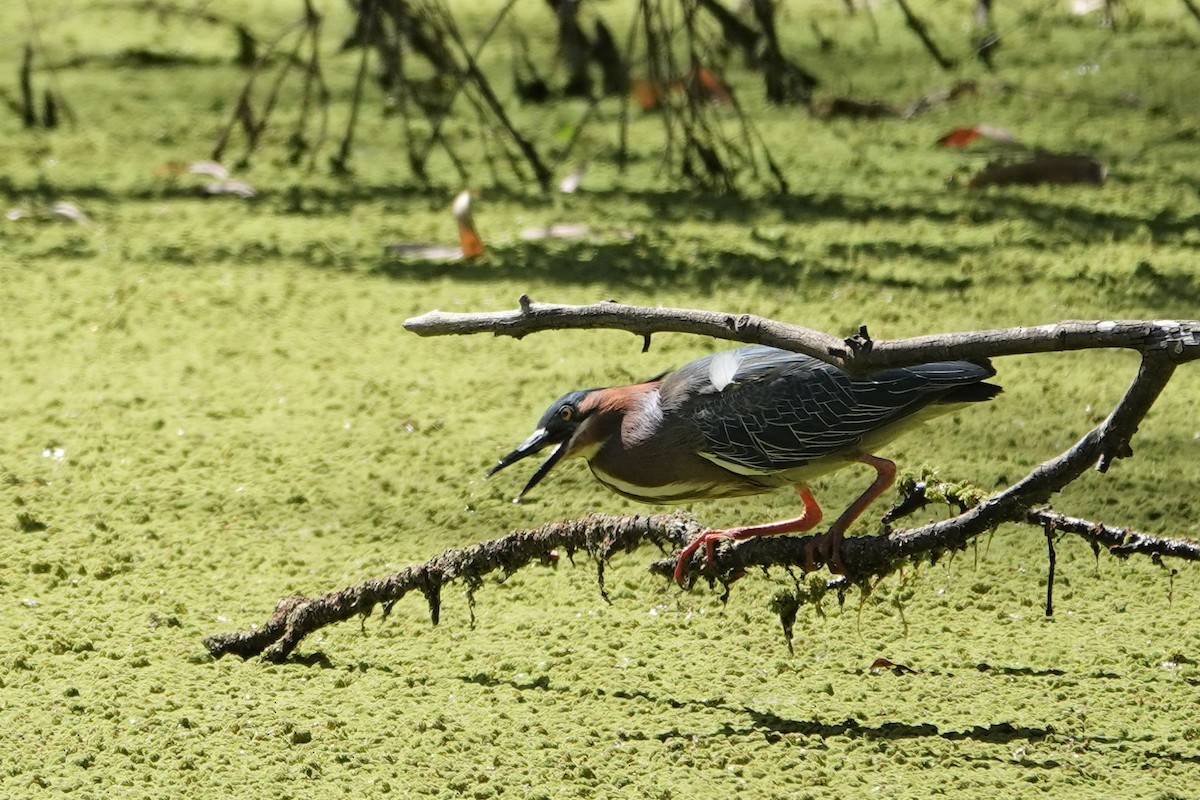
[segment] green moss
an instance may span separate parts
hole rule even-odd
[[[255,201],[200,196],[201,180],[160,168],[206,156],[244,75],[230,63],[235,42],[222,27],[189,31],[103,5],[37,20],[76,126],[28,133],[11,114],[0,118],[0,196],[27,217],[0,222],[4,379],[0,386],[0,589],[8,607],[0,619],[1,794],[91,797],[793,797],[1190,796],[1199,780],[1197,571],[1100,557],[1079,541],[1059,544],[1055,618],[1043,617],[1047,554],[1040,531],[1004,527],[966,551],[889,579],[868,598],[798,609],[790,658],[770,603],[793,584],[785,574],[745,577],[725,606],[704,590],[685,595],[645,574],[652,551],[621,557],[605,577],[614,603],[601,601],[588,563],[530,568],[478,592],[472,629],[466,595],[449,587],[436,629],[419,599],[306,640],[301,651],[326,657],[279,666],[207,658],[202,636],[261,623],[281,596],[331,590],[509,530],[588,513],[646,511],[602,490],[579,464],[565,465],[522,506],[509,503],[524,475],[482,480],[486,468],[527,434],[547,401],[569,388],[635,381],[722,345],[666,334],[643,356],[638,338],[615,332],[548,332],[524,339],[411,337],[400,323],[423,311],[512,309],[521,293],[561,303],[602,299],[754,312],[847,335],[866,322],[876,338],[1093,317],[1195,317],[1197,232],[1193,82],[1196,27],[1180,3],[1133,8],[1116,33],[1040,5],[997,9],[1006,37],[995,77],[963,61],[962,75],[980,79],[980,94],[908,121],[825,121],[762,105],[756,81],[733,65],[728,73],[792,182],[793,196],[711,197],[672,189],[658,169],[659,120],[634,119],[635,165],[622,177],[602,162],[613,146],[612,106],[581,145],[595,160],[580,194],[551,198],[485,184],[476,215],[492,250],[481,264],[433,267],[382,256],[389,240],[449,240],[453,171],[435,163],[439,187],[417,191],[410,184],[396,120],[363,114],[351,179],[338,180],[283,165],[282,132],[242,173],[260,192]],[[992,490],[1069,445],[1111,409],[1136,367],[1129,353],[1075,353],[1000,360],[1004,396],[895,444],[896,459]],[[1200,378],[1183,367],[1140,429],[1133,458],[1076,482],[1054,504],[1061,511],[1171,534],[1200,535]],[[891,6],[852,16],[835,3],[785,8],[788,52],[826,77],[823,92],[908,101],[957,78],[936,71]],[[932,148],[947,128],[979,121],[1008,126],[1032,144],[1094,153],[1111,168],[1106,186],[1018,188],[969,193],[944,181],[980,168],[986,157]],[[358,55],[331,54],[348,21],[344,3],[323,9],[338,131]],[[794,499],[784,493],[693,508],[714,525],[794,513]],[[638,236],[549,245],[518,241],[519,227],[574,220]],[[961,56],[963,8],[926,6],[935,35]],[[847,470],[813,487],[827,509],[850,500],[866,477]],[[518,123],[544,118],[543,142],[581,115],[581,105],[518,110]],[[251,26],[267,37],[298,13],[296,3],[273,2]],[[36,215],[60,199],[78,204],[92,221],[81,226]],[[137,49],[180,54],[186,63],[153,68],[129,63]],[[517,9],[532,31],[548,29],[546,12],[535,2]],[[0,74],[16,74],[20,40],[10,37]],[[878,656],[914,668],[914,675],[869,669]],[[808,19],[836,44],[819,53]],[[488,56],[506,70],[509,52],[499,44]]]

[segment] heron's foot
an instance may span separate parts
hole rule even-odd
[[[697,536],[680,552],[674,573],[674,579],[678,584],[683,585],[685,580],[688,564],[696,550],[702,545],[705,547],[705,565],[711,565],[715,559],[715,548],[717,541],[724,539],[731,538],[730,532],[722,530],[709,530],[701,533]]]
[[[822,565],[826,565],[832,574],[847,576],[849,572],[842,557],[841,548],[843,536],[840,531],[832,529],[825,533],[811,538],[805,548],[805,572],[814,572]]]

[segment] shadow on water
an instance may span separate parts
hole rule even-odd
[[[749,726],[736,726],[726,721],[718,730],[718,735],[739,736],[762,734],[772,745],[788,735],[877,739],[908,739],[938,737],[949,741],[966,740],[1001,744],[1019,740],[1034,741],[1055,735],[1054,727],[1034,727],[1018,726],[1005,722],[974,726],[968,729],[943,731],[931,723],[916,723],[884,722],[877,725],[866,725],[852,719],[834,723],[792,719],[747,707],[739,707],[720,700],[678,700],[656,696],[642,690],[606,692],[596,688],[597,695],[623,700],[643,700],[677,709],[704,711],[718,710],[748,717]],[[460,676],[462,681],[487,687],[506,686],[522,691],[574,692],[567,687],[552,685],[548,677],[543,675],[525,682],[498,679],[485,673]],[[623,732],[623,738],[668,740],[676,738],[693,739],[695,734],[672,729],[657,733]],[[1117,741],[1089,736],[1095,742]]]
[[[685,262],[666,253],[665,248],[646,242],[613,242],[609,243],[563,242],[548,247],[522,243],[500,248],[493,247],[488,257],[481,261],[444,264],[432,264],[384,258],[371,271],[394,279],[411,280],[431,280],[449,278],[466,282],[490,282],[498,280],[581,285],[594,284],[643,288],[691,285],[702,291],[710,290],[718,281],[761,279],[792,285],[803,277],[804,266],[783,257],[762,257],[713,253],[700,262]]]
[[[815,735],[824,738],[842,736],[854,738],[903,739],[937,737],[950,741],[968,740],[998,744],[1020,740],[1037,741],[1056,734],[1053,727],[1036,727],[1016,726],[1006,722],[974,726],[968,729],[943,731],[931,723],[912,724],[896,722],[883,722],[877,725],[865,725],[853,719],[847,719],[838,723],[825,723],[781,717],[772,713],[747,708],[743,711],[751,718],[754,730],[764,734],[768,742],[776,743],[786,735]]]
[[[677,190],[610,189],[573,195],[570,202],[602,209],[643,209],[654,223],[741,223],[752,225],[776,215],[782,222],[796,224],[829,220],[906,223],[919,220],[949,224],[982,224],[1020,220],[1042,230],[1068,232],[1079,238],[1117,239],[1146,232],[1158,240],[1182,236],[1200,229],[1200,215],[1180,216],[1168,208],[1144,213],[1100,209],[1080,197],[1080,191],[1092,194],[1098,190],[1082,188],[1048,195],[1034,189],[1018,188],[1008,192],[997,191],[949,193],[940,189],[885,197],[844,192],[772,194],[745,196]],[[253,202],[283,214],[343,214],[364,203],[387,203],[398,214],[402,206],[414,204],[426,209],[448,208],[454,191],[446,187],[367,185],[346,181],[331,185],[311,182],[305,175],[286,185],[260,185],[249,175],[259,193]],[[11,198],[72,198],[81,201],[116,203],[206,198],[201,181],[166,182],[115,189],[100,183],[17,185],[10,177],[0,176],[0,194]],[[520,205],[531,211],[555,207],[563,198],[509,187],[489,187],[483,191],[483,199]]]
[[[681,256],[671,241],[643,239],[635,241],[532,243],[521,242],[492,247],[484,258],[471,262],[435,263],[408,261],[380,253],[376,260],[365,259],[367,272],[392,279],[417,282],[451,279],[465,283],[507,281],[529,284],[586,285],[647,290],[669,287],[708,293],[735,283],[758,281],[781,289],[815,291],[818,287],[857,283],[881,289],[910,289],[957,292],[976,286],[1025,285],[1028,275],[987,271],[975,274],[962,268],[964,258],[987,259],[994,246],[988,243],[927,245],[886,240],[852,245],[831,244],[821,252],[747,252],[712,246],[696,257]],[[1098,291],[1167,309],[1185,306],[1173,314],[1190,314],[1190,298],[1200,297],[1200,274],[1181,274],[1178,270],[1158,268],[1143,260],[1122,273],[1088,273],[1063,280],[1087,279]]]
[[[1089,733],[1083,737],[1050,725],[1040,726],[1017,725],[1006,721],[977,724],[967,728],[943,730],[933,723],[887,721],[868,725],[850,717],[838,722],[792,718],[742,705],[732,704],[719,697],[710,699],[678,699],[640,689],[607,691],[593,686],[590,691],[599,699],[611,698],[615,701],[642,701],[676,710],[725,713],[730,718],[716,727],[706,726],[703,732],[682,730],[678,726],[652,732],[622,728],[618,737],[627,741],[667,741],[717,737],[762,737],[769,745],[784,742],[790,737],[816,737],[821,739],[902,740],[938,739],[949,742],[967,741],[996,745],[1007,745],[1017,742],[1033,742],[1060,737],[1088,746],[1118,746],[1124,748],[1139,742],[1149,743],[1148,738],[1134,739]],[[544,673],[519,682],[482,671],[456,676],[459,681],[485,688],[507,687],[520,692],[541,692],[579,696],[579,686],[554,682]],[[1200,754],[1154,749],[1143,752],[1147,758],[1177,763],[1200,764]],[[976,669],[1024,677],[1060,677],[1064,672],[1056,669],[996,669],[981,663]],[[289,663],[328,669],[335,667],[325,655],[319,653],[303,658],[293,657]],[[360,663],[347,666],[353,672],[379,671],[389,675],[395,672],[391,665]],[[1029,768],[1059,768],[1058,760],[1050,758],[1045,760],[1021,759],[1019,765]],[[993,760],[990,755],[970,756],[983,762]],[[426,683],[428,678],[410,679],[408,683]],[[1117,676],[1101,673],[1091,677],[1112,678]]]
[[[879,287],[961,289],[972,285],[972,278],[952,269],[964,251],[960,248],[936,248],[923,254],[927,263],[946,265],[945,271],[925,270],[906,276],[887,274],[869,274],[854,263],[871,257],[872,246],[863,247],[853,259],[843,255],[826,257],[792,253],[765,255],[714,248],[697,258],[682,258],[670,252],[669,243],[640,242],[563,242],[547,245],[536,243],[517,243],[504,247],[493,247],[485,258],[477,261],[434,264],[383,256],[369,271],[397,280],[418,281],[450,278],[466,282],[490,282],[500,280],[577,285],[598,284],[628,288],[689,287],[704,293],[731,282],[760,281],[781,287],[859,280]],[[890,244],[902,249],[899,243],[884,243],[878,247],[888,251]]]
[[[1063,241],[1116,240],[1133,237],[1195,249],[1190,237],[1200,226],[1200,215],[1181,216],[1169,209],[1141,212],[1091,208],[1076,190],[1051,195],[1030,190],[949,195],[943,191],[874,198],[846,193],[734,196],[675,191],[614,190],[591,192],[567,199],[500,187],[486,189],[483,203],[507,204],[544,217],[559,214],[602,220],[598,237],[572,241],[520,241],[501,231],[489,236],[490,254],[477,262],[436,264],[408,261],[383,253],[387,237],[381,230],[378,243],[365,250],[314,239],[292,246],[267,237],[259,241],[229,243],[213,240],[168,242],[152,246],[148,257],[160,263],[256,262],[292,257],[315,268],[360,271],[406,281],[453,279],[471,283],[501,280],[653,290],[665,286],[707,293],[731,282],[759,281],[785,289],[858,282],[882,288],[960,291],[985,281],[989,286],[1025,281],[1027,276],[988,270],[976,276],[962,265],[987,262],[999,245],[985,236],[962,242],[951,237],[892,235],[852,242],[803,240],[805,226],[830,221],[909,223],[919,221],[955,226],[1019,221],[1031,230],[1012,246],[1037,250],[1062,246]],[[261,215],[339,219],[366,204],[383,204],[385,216],[401,218],[406,208],[426,213],[448,211],[448,192],[442,188],[366,186],[348,182],[333,185],[298,182],[287,187],[261,187],[249,207]],[[207,197],[199,185],[168,183],[117,190],[100,184],[15,186],[10,178],[0,177],[0,194],[19,201],[71,198],[90,210],[105,203],[193,201]],[[1083,271],[1078,277],[1131,300],[1172,307],[1182,298],[1200,296],[1200,275],[1142,261],[1125,274]],[[682,248],[670,235],[684,223],[694,226],[720,223],[742,226],[746,234],[735,243],[707,242],[694,233]],[[95,254],[95,246],[82,234],[39,255],[81,259]],[[777,238],[758,229],[765,219],[792,229]],[[248,201],[219,197],[207,199],[225,212]],[[619,227],[636,234],[631,242],[615,235]]]

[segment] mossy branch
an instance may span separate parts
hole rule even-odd
[[[682,513],[626,517],[594,515],[582,519],[556,522],[533,530],[524,530],[462,549],[450,549],[428,561],[383,578],[374,579],[317,597],[293,596],[280,600],[271,618],[261,628],[208,636],[203,643],[214,658],[233,653],[243,658],[258,656],[277,664],[288,659],[303,638],[328,625],[371,613],[377,605],[386,611],[414,589],[425,596],[434,623],[439,622],[441,589],[451,581],[462,580],[472,596],[484,575],[498,570],[509,574],[529,564],[544,560],[554,548],[586,552],[595,559],[602,594],[605,563],[616,552],[629,552],[644,543],[678,547],[706,528],[698,521]],[[848,562],[858,565],[874,565],[878,573],[859,577],[874,580],[897,569],[906,560],[928,557],[933,560],[949,549],[960,549],[982,529],[969,534],[966,528],[951,525],[956,519],[877,537],[853,537],[843,540],[843,551]],[[1065,516],[1046,510],[1030,510],[1023,521],[1044,528],[1080,536],[1122,558],[1137,554],[1200,561],[1200,542],[1162,537]],[[786,566],[803,569],[805,548],[811,537],[777,536],[717,547],[714,562],[704,570],[727,586],[750,567]],[[652,562],[650,571],[670,578],[677,560],[673,557]],[[831,586],[846,586],[839,577]]]
[[[596,515],[577,520],[554,522],[536,529],[519,531],[465,548],[448,550],[428,561],[393,574],[312,598],[293,596],[280,600],[271,619],[261,629],[206,637],[205,645],[214,656],[233,654],[246,658],[260,654],[270,661],[283,662],[305,636],[326,625],[371,613],[375,606],[382,605],[387,613],[393,604],[415,589],[425,595],[434,624],[439,620],[441,587],[454,579],[463,579],[471,593],[485,575],[498,570],[510,574],[534,561],[544,560],[550,552],[561,547],[569,554],[582,550],[596,557],[599,571],[598,578],[603,593],[603,566],[613,553],[632,550],[644,542],[673,546],[681,544],[704,529],[694,520],[680,513],[660,515],[623,517]]]

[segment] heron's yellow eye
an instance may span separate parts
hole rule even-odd
[[[569,422],[573,419],[574,413],[574,407],[567,405],[565,405],[559,409],[559,419],[564,422]]]

